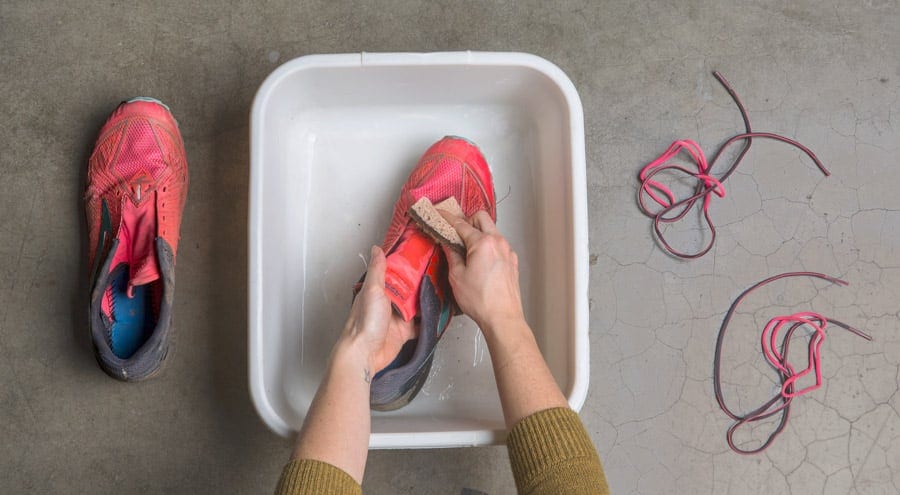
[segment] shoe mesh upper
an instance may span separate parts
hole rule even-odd
[[[464,160],[459,156],[442,153],[426,154],[409,177],[395,206],[392,221],[384,240],[383,246],[387,253],[399,238],[409,221],[409,208],[422,197],[428,197],[435,205],[451,196],[456,197],[464,214],[470,216],[481,210],[487,211],[492,219],[496,219],[493,185],[490,181],[490,172],[482,158],[477,162]],[[487,182],[480,179],[478,171],[487,178]]]
[[[90,260],[89,266],[95,266],[94,256],[99,252],[104,254],[118,234],[123,201],[131,201],[135,204],[150,200],[157,201],[157,225],[155,234],[164,237],[176,253],[182,212],[187,190],[187,163],[181,138],[174,120],[162,106],[147,102],[136,102],[121,105],[104,125],[89,162],[86,210],[89,230]],[[100,239],[101,208],[104,199],[109,213],[112,232],[106,237],[103,249],[96,249]]]

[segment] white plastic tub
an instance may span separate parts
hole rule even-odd
[[[428,145],[445,135],[461,135],[477,142],[492,167],[498,198],[498,224],[519,255],[525,312],[556,380],[574,409],[579,410],[586,396],[589,376],[587,222],[582,104],[572,83],[558,67],[543,59],[526,53],[426,53],[310,55],[286,62],[267,78],[257,93],[252,109],[249,241],[249,373],[251,393],[258,412],[271,429],[284,436],[300,427],[322,376],[328,354],[342,327],[351,303],[351,288],[365,269],[360,254],[381,241],[401,185]],[[410,405],[397,411],[373,415],[371,448],[455,447],[501,443],[505,437],[503,417],[485,344],[472,320],[458,316],[440,342],[428,382]]]

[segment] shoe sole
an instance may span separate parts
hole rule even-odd
[[[142,102],[148,102],[157,104],[165,108],[167,112],[171,113],[171,109],[166,104],[159,100],[155,98],[143,96],[138,96],[125,101],[125,103]]]
[[[375,411],[386,412],[399,409],[409,404],[418,394],[426,382],[429,376],[433,361],[433,353],[422,369],[415,377],[415,381],[409,389],[396,399],[388,403],[384,404],[370,405],[371,409]]]

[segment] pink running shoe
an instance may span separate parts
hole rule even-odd
[[[187,194],[188,174],[184,147],[176,122],[165,105],[151,98],[136,98],[120,104],[102,128],[89,162],[85,200],[87,217],[91,274],[90,326],[95,356],[101,368],[112,377],[126,381],[136,381],[151,377],[159,370],[169,351],[172,332],[172,306],[174,291],[174,266],[182,214]]]
[[[435,347],[452,318],[453,303],[447,276],[447,263],[443,251],[429,236],[422,232],[409,215],[409,208],[424,196],[436,204],[452,196],[456,198],[465,215],[470,216],[481,210],[487,211],[492,219],[496,220],[496,205],[492,175],[487,163],[478,148],[468,140],[457,137],[445,137],[430,147],[421,158],[403,186],[382,246],[387,255],[386,284],[385,290],[395,309],[406,321],[414,321],[417,338],[403,343],[397,356],[387,367],[379,371],[372,380],[370,402],[372,408],[378,410],[392,410],[402,407],[412,400],[424,384],[431,366]]]

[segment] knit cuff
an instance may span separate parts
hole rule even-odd
[[[535,413],[518,422],[509,433],[507,443],[510,460],[519,493],[535,493],[541,485],[556,485],[561,482],[565,486],[584,486],[590,490],[576,493],[607,493],[607,488],[599,457],[579,417],[573,410],[564,407],[549,409]]]
[[[284,466],[275,494],[280,495],[296,495],[305,494],[328,495],[362,495],[362,488],[349,474],[334,466],[325,462],[309,459],[291,460],[285,467]]]

